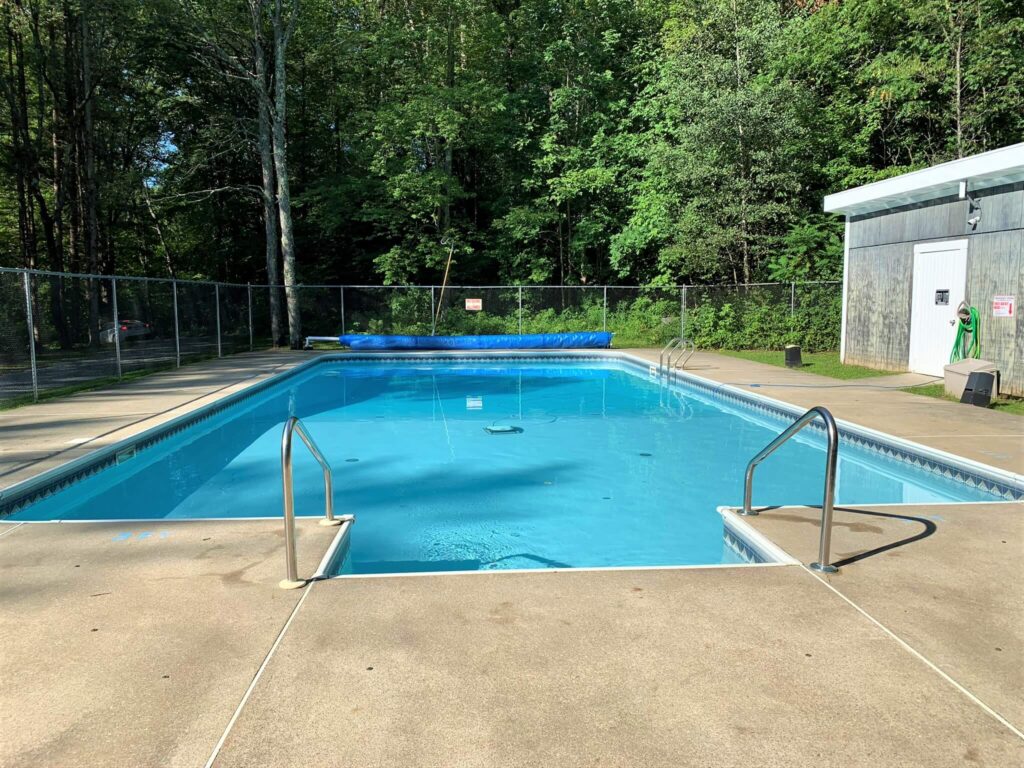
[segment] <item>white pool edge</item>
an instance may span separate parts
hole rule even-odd
[[[348,537],[351,529],[355,521],[355,517],[353,516],[348,519],[343,520],[340,527],[322,558],[316,570],[311,578],[311,581],[323,580],[330,577],[330,573],[334,567],[338,552]]]
[[[790,555],[766,536],[754,528],[735,511],[736,507],[726,506],[719,506],[716,511],[721,515],[725,533],[730,533],[745,544],[761,561],[750,565],[800,565],[800,561]]]

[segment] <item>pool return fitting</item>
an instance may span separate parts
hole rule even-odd
[[[798,432],[819,417],[824,422],[827,438],[826,461],[818,560],[808,565],[811,570],[822,573],[836,573],[839,569],[830,563],[830,551],[839,438],[838,429],[834,419],[829,411],[821,406],[815,406],[801,416],[756,455],[748,464],[746,470],[743,508],[737,512],[743,516],[755,516],[760,513],[752,507],[752,487],[754,471],[759,464]]]
[[[298,417],[290,416],[285,424],[282,432],[281,453],[284,523],[287,577],[278,583],[282,589],[292,589],[304,586],[307,582],[298,578],[296,548],[292,460],[293,433],[297,433],[323,470],[325,493],[325,517],[318,522],[323,526],[338,526],[345,522],[354,522],[354,515],[343,515],[336,518],[334,514],[332,474],[331,467]]]

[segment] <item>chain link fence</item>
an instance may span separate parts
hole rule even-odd
[[[677,335],[692,339],[699,348],[777,349],[794,342],[811,351],[839,348],[842,290],[840,282],[701,286],[296,286],[303,336],[333,336],[345,333],[448,335],[515,333],[546,333],[603,330],[614,332],[615,347],[660,347]],[[136,372],[176,367],[186,362],[272,347],[271,294],[279,296],[284,336],[286,332],[285,292],[282,287],[129,277],[71,274],[3,268],[0,272],[0,401],[37,398],[40,392],[123,378]]]

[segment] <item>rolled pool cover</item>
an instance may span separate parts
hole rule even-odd
[[[377,335],[350,334],[339,336],[338,341],[340,345],[349,347],[354,350],[458,350],[481,349],[561,349],[606,348],[610,346],[613,334],[609,332],[574,332],[572,333],[530,334],[522,335],[508,334],[451,336]]]

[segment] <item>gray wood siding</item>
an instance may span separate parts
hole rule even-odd
[[[968,225],[968,201],[946,198],[851,219],[847,301],[846,362],[889,370],[905,370],[908,365],[913,253],[915,243],[966,238],[968,242],[967,299],[980,310],[982,357],[999,365],[1003,391],[1024,396],[1024,323],[1021,319],[1021,306],[1024,302],[1024,183],[971,192],[981,206],[981,219],[975,229]],[[991,300],[994,295],[1016,295],[1018,316],[1014,319],[992,318]]]
[[[854,218],[851,222],[851,248],[920,241],[930,239],[949,239],[963,236],[969,228],[966,224],[967,216],[967,202],[956,199],[935,201],[895,209],[891,212]]]
[[[846,362],[886,370],[906,370],[909,351],[909,331],[911,296],[912,244],[892,244],[850,250],[847,303]]]
[[[966,223],[970,217],[968,201],[955,198],[947,198],[896,208],[888,211],[851,218],[850,247],[857,248],[876,245],[969,237],[984,233],[1024,228],[1024,183],[971,192],[981,207],[981,219],[975,229]]]
[[[1020,353],[1021,322],[1019,315],[1022,286],[1022,248],[1024,244],[1024,230],[976,235],[970,239],[968,249],[967,301],[979,309],[981,332],[981,357],[996,363],[1000,369],[1002,390],[1014,394],[1024,394],[1024,358]],[[1017,316],[1013,318],[993,318],[992,313],[992,298],[996,295],[1013,295],[1017,297]]]
[[[975,197],[981,207],[981,219],[977,227],[972,234],[978,234],[1016,229],[1024,229],[1024,184],[1011,185],[978,192]]]

